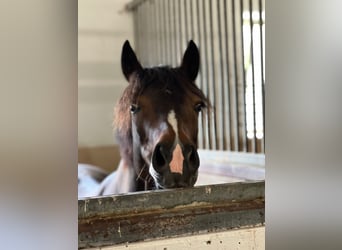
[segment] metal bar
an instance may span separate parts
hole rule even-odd
[[[185,37],[187,43],[189,39],[189,34],[188,19],[188,11],[187,4],[189,1],[189,0],[187,1],[183,1],[184,5],[184,19],[185,33]],[[189,17],[192,18],[192,16]],[[191,0],[190,1],[191,3]]]
[[[156,20],[157,24],[155,25],[158,27],[156,31],[157,35],[157,43],[158,59],[157,59],[159,63],[162,63],[163,59],[162,50],[162,26],[163,28],[162,21],[162,12],[160,4],[161,6],[161,1],[155,1],[154,3],[156,6],[155,10]]]
[[[207,31],[206,24],[207,26],[206,15],[206,10],[205,3],[208,1],[204,0],[202,2],[203,26],[204,30],[203,31],[203,38],[204,43],[203,43],[205,59],[205,78],[206,78],[204,83],[205,83],[205,91],[207,96],[210,96],[209,81],[209,67],[208,52],[207,35]],[[208,114],[206,121],[207,126],[208,130],[208,139],[209,149],[213,149],[212,145],[211,130],[211,126],[210,122],[212,115],[211,111],[210,113],[209,111]]]
[[[221,11],[220,0],[217,0],[217,8],[218,28],[218,36],[219,48],[220,54],[219,52],[220,70],[220,81],[221,104],[221,109],[222,107],[221,114],[220,114],[222,118],[221,121],[222,141],[222,149],[225,150],[227,149],[227,143],[226,136],[227,138],[226,131],[225,113],[224,111],[225,103],[224,98],[225,100],[224,91],[225,88],[224,73],[223,50],[222,41],[222,37],[221,16]]]
[[[204,231],[218,232],[236,228],[262,226],[265,222],[265,182],[237,183],[203,186],[193,188],[134,193],[126,195],[118,195],[78,200],[78,248],[101,247],[132,242],[192,234],[197,234]]]
[[[139,53],[139,41],[138,30],[139,32],[138,23],[139,23],[138,18],[138,9],[134,9],[133,12],[133,18],[134,28],[133,26],[134,32],[134,38],[135,50],[138,55]]]
[[[160,2],[161,6],[162,25],[162,43],[163,57],[163,61],[162,61],[164,65],[168,63],[168,55],[167,50],[168,52],[167,41],[167,17],[165,9],[166,7],[165,1],[161,0]]]
[[[134,42],[135,46],[135,50],[138,57],[139,55],[139,58],[141,54],[140,52],[141,48],[140,50],[140,25],[139,27],[140,19],[140,11],[137,7],[137,9],[135,9],[136,17],[135,15],[136,23],[136,27],[135,25],[136,31],[136,38]]]
[[[246,79],[245,75],[246,75],[245,69],[244,52],[244,43],[243,24],[243,11],[244,7],[243,2],[245,0],[240,0],[240,20],[241,26],[240,24],[241,31],[240,29],[241,35],[241,43],[242,63],[242,68],[243,72],[242,76],[243,84],[243,104],[245,113],[244,114],[244,142],[245,150],[243,151],[248,151],[248,147],[247,128],[247,121],[246,116],[247,118],[246,111]]]
[[[165,20],[165,24],[166,44],[165,48],[167,51],[167,64],[170,65],[172,64],[172,53],[171,34],[171,22],[169,10],[170,10],[170,5],[171,1],[167,0],[165,0],[164,9]]]
[[[176,66],[178,62],[177,61],[177,54],[179,53],[177,47],[177,26],[176,9],[176,2],[174,1],[170,1],[171,4],[172,2],[172,8],[169,9],[173,12],[172,13],[170,16],[172,19],[172,21],[170,23],[174,24],[172,25],[172,29],[171,38],[173,47],[172,56],[172,66]]]
[[[252,10],[253,10],[252,5],[252,0],[249,0],[249,6],[250,22],[250,26],[251,42],[250,46],[251,50],[251,59],[252,73],[252,77],[253,95],[253,118],[254,125],[253,137],[254,147],[254,151],[255,153],[257,148],[256,131],[256,122],[255,99],[255,79],[254,72],[255,74],[254,67],[254,57],[253,38],[253,27]]]
[[[233,45],[234,65],[234,73],[235,99],[235,104],[234,102],[235,110],[235,138],[234,143],[235,151],[239,151],[240,147],[239,128],[239,111],[238,109],[239,105],[238,84],[238,80],[237,63],[237,59],[236,38],[236,25],[235,18],[236,20],[235,7],[235,0],[231,0],[232,6],[232,19],[233,39]]]
[[[140,36],[140,44],[139,42],[140,50],[140,55],[139,55],[141,59],[140,59],[141,61],[145,54],[144,52],[145,50],[144,46],[145,42],[143,30],[142,28],[140,30],[139,38]],[[143,27],[144,27],[143,9],[143,8],[140,7],[139,9],[140,21],[140,27]]]
[[[215,105],[215,107],[217,107],[216,86],[215,67],[215,63],[214,42],[214,37],[213,33],[214,27],[213,29],[212,5],[212,1],[209,1],[209,25],[210,39],[210,43],[211,65],[211,78],[212,82],[211,87],[212,85],[211,93],[212,101]],[[213,112],[213,119],[211,119],[212,123],[213,143],[213,149],[219,150],[218,145],[218,144],[217,121],[217,117],[216,112]],[[217,110],[219,109],[214,109]]]
[[[264,70],[263,47],[263,33],[262,28],[263,24],[262,15],[262,0],[259,0],[259,17],[260,35],[260,49],[261,71],[261,78],[262,96],[262,107],[263,113],[262,111],[263,119],[263,149],[262,151],[264,154],[265,150],[265,88],[264,83],[265,85],[264,76]]]
[[[183,38],[184,40],[183,36],[182,21],[182,15],[181,0],[178,0],[178,19],[179,29],[179,33],[178,46],[179,44],[178,53],[179,57],[178,58],[178,63],[180,63],[181,57],[183,51],[183,47],[182,44],[184,43]]]
[[[159,45],[160,53],[159,63],[161,64],[165,64],[165,55],[164,48],[165,50],[164,39],[165,35],[164,24],[163,5],[163,1],[156,1],[156,2],[158,6],[159,24],[160,29],[158,32],[160,35],[160,40],[158,41]]]
[[[194,39],[194,30],[193,15],[193,0],[189,0],[190,2],[190,14],[191,18],[190,21],[190,25],[191,39]],[[199,29],[199,24],[198,27]]]
[[[141,53],[141,60],[143,65],[145,65],[147,62],[148,56],[146,52],[147,51],[146,40],[146,30],[142,30],[141,33],[141,46],[142,44]],[[146,20],[145,7],[143,3],[143,1],[140,7],[141,11],[141,26],[146,28],[147,23]]]
[[[194,0],[183,1],[185,2],[190,2],[190,9],[189,7],[190,15],[189,13],[190,19],[190,32],[191,36],[190,39],[196,40],[194,28],[194,21],[197,25],[197,29],[196,36],[198,36],[198,41],[200,41],[200,31],[199,14],[198,4],[192,2],[196,1]],[[199,128],[198,139],[198,147],[201,148],[205,148],[205,142],[204,127],[203,120],[204,122],[203,113],[202,111],[199,116],[198,123]],[[202,58],[200,54],[200,66],[199,73],[195,82],[200,89],[202,89],[202,77],[203,79],[202,70]],[[199,51],[201,48],[200,44],[196,43],[199,45]],[[194,15],[194,12],[198,14]]]
[[[204,21],[200,18],[200,5],[199,0],[197,0],[196,5],[197,18],[198,30],[198,40],[200,44],[202,39],[201,28],[201,24]],[[206,118],[202,112],[201,114],[202,131],[203,139],[203,148],[207,148],[207,139],[206,134],[207,136]],[[200,89],[202,89],[205,93],[204,86],[204,64],[203,62],[205,61],[204,56],[201,56],[200,71]],[[203,50],[203,46],[200,46],[200,50]],[[201,53],[200,53],[201,55],[203,54]],[[209,113],[209,111],[206,112]]]
[[[234,15],[235,25],[235,36],[236,70],[236,78],[237,94],[238,126],[238,151],[245,151],[245,133],[246,129],[245,118],[246,116],[245,111],[245,107],[244,105],[245,101],[244,92],[245,94],[244,85],[244,75],[243,44],[241,30],[242,25],[240,13],[241,13],[240,7],[239,0],[235,5],[235,11]]]
[[[157,11],[157,7],[155,1],[150,1],[152,20],[151,18],[152,24],[152,28],[153,46],[153,55],[154,55],[152,63],[153,65],[157,66],[156,63],[157,62],[159,61],[159,57],[158,52],[159,52],[158,43],[159,34],[158,29],[159,22],[157,16],[158,18]]]
[[[226,68],[226,81],[227,79],[226,86],[226,92],[225,90],[226,96],[226,100],[228,115],[226,124],[228,125],[227,131],[229,131],[229,133],[227,145],[227,150],[233,150],[231,137],[232,133],[232,128],[231,124],[230,119],[232,116],[230,101],[231,90],[230,85],[230,80],[229,78],[230,74],[230,70],[229,63],[230,65],[229,58],[229,48],[228,41],[229,37],[228,32],[228,28],[229,22],[228,24],[227,1],[225,0],[223,2],[223,6],[224,14],[223,12],[224,22],[224,34],[225,46],[226,50],[225,50]]]
[[[147,58],[148,63],[147,65],[151,67],[152,65],[153,67],[152,63],[154,59],[154,54],[155,50],[153,46],[153,39],[154,41],[152,34],[153,19],[153,15],[151,15],[151,10],[150,1],[145,1],[147,2],[144,2],[145,13],[147,22],[147,28],[146,26],[147,31],[146,34],[149,39],[149,40],[147,43]]]

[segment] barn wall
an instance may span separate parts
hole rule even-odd
[[[80,147],[89,147],[109,145],[113,145],[115,142],[112,131],[113,107],[127,84],[121,72],[120,64],[121,48],[124,41],[128,38],[134,47],[133,34],[133,23],[132,14],[123,10],[125,5],[130,0],[103,0],[99,1],[87,0],[78,1],[78,143]]]

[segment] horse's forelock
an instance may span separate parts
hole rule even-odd
[[[127,130],[130,130],[131,126],[130,116],[129,109],[131,104],[135,102],[138,95],[141,90],[140,82],[138,78],[140,78],[136,74],[135,77],[130,79],[130,82],[124,91],[121,97],[117,103],[114,109],[114,117],[113,126],[118,132],[119,133],[127,133],[126,129]]]

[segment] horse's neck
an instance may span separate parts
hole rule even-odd
[[[141,191],[154,189],[153,181],[148,171],[149,166],[145,166],[146,163],[140,153],[138,148],[134,148],[132,135],[129,129],[126,134],[118,134],[118,139],[120,143],[120,151],[122,160],[120,160],[126,164],[122,164],[131,170],[130,173],[131,180],[134,191]],[[141,172],[142,168],[144,170]]]

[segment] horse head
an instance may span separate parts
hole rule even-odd
[[[199,156],[197,151],[198,121],[199,114],[203,108],[208,107],[208,101],[202,92],[194,83],[199,71],[199,51],[194,42],[190,41],[181,61],[181,65],[175,68],[167,67],[158,67],[144,68],[138,60],[128,41],[126,41],[122,49],[121,64],[123,73],[129,84],[125,90],[118,104],[116,115],[119,142],[121,149],[121,154],[134,168],[138,179],[153,183],[146,189],[158,188],[158,189],[194,186],[197,179],[200,162]],[[143,188],[136,184],[138,190]]]

